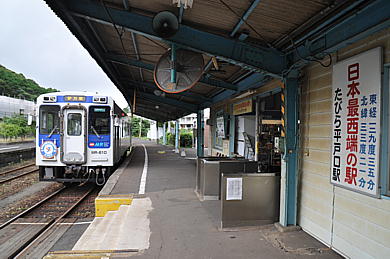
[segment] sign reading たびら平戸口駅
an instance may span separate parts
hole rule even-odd
[[[375,48],[335,64],[333,67],[332,89],[333,111],[332,126],[333,124],[332,136],[331,165],[331,183],[356,191],[374,196],[378,196],[379,162],[380,156],[381,96],[381,82],[382,52],[382,48]]]

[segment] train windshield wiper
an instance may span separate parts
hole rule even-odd
[[[91,126],[91,128],[97,137],[100,139],[101,137],[93,126]]]
[[[55,126],[52,130],[48,136],[48,138],[50,138],[57,128],[57,126]]]

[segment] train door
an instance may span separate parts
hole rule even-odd
[[[63,162],[67,164],[80,164],[85,163],[86,159],[86,154],[85,149],[86,141],[85,122],[86,124],[85,115],[85,111],[82,109],[64,109],[64,116],[63,149]]]
[[[119,147],[120,149],[120,120],[118,116],[116,115],[115,114],[114,121],[114,142],[115,150],[114,157],[115,161],[117,161],[119,160],[120,152]]]

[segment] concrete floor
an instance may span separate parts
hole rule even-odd
[[[144,144],[147,148],[149,159],[148,175],[146,185],[146,196],[151,199],[153,209],[150,213],[150,226],[151,232],[149,248],[131,257],[138,258],[266,258],[339,258],[341,257],[310,236],[302,231],[298,231],[286,233],[280,233],[271,225],[226,231],[221,231],[219,227],[220,223],[220,208],[219,201],[199,201],[194,192],[195,180],[195,160],[187,159],[196,153],[187,151],[187,157],[183,158],[176,154],[169,148],[149,142],[136,140],[136,144]],[[133,178],[140,178],[141,165],[143,165],[142,150],[136,149],[134,156],[134,163],[130,164],[129,172],[134,172]],[[115,189],[115,193],[124,193],[123,187],[127,190],[132,189],[131,185],[126,187],[124,179]],[[142,158],[142,162],[136,161]],[[128,232],[131,233],[131,225]]]
[[[141,226],[145,233],[139,233],[140,227],[130,219],[125,219],[117,224],[121,224],[120,232],[131,242],[130,246],[135,251],[128,253],[118,252],[117,254],[107,253],[103,258],[164,258],[168,259],[181,258],[213,258],[218,259],[243,258],[341,258],[340,256],[304,232],[298,231],[284,233],[278,232],[273,225],[224,230],[220,230],[220,201],[199,201],[194,192],[196,160],[194,160],[195,150],[187,150],[187,156],[183,158],[173,152],[172,147],[166,147],[146,141],[141,141],[136,139],[134,152],[131,162],[118,179],[112,190],[113,194],[138,193],[140,181],[144,164],[144,151],[142,144],[146,146],[149,160],[145,194],[143,197],[151,201],[151,209],[139,214],[147,220],[140,221],[147,222],[147,226]],[[70,250],[86,229],[87,225],[75,225],[67,231],[63,237],[49,250]],[[146,242],[137,249],[137,239],[144,239],[147,238]],[[93,257],[90,250],[87,258],[102,258],[98,255]],[[123,224],[126,220],[133,223]],[[54,256],[46,258],[63,258]],[[111,228],[117,228],[114,224]],[[123,213],[118,211],[118,215]]]
[[[6,153],[11,151],[27,149],[35,147],[35,142],[33,141],[25,141],[27,142],[13,143],[0,143],[0,153]]]

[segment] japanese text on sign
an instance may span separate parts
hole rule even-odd
[[[219,116],[221,117],[217,117],[216,122],[217,126],[216,124],[217,136],[219,137],[223,137],[224,139],[225,135],[224,118],[223,116]]]
[[[372,195],[378,194],[380,135],[381,67],[381,48],[377,48],[338,63],[333,66],[332,98],[333,102],[333,120],[331,160],[331,183],[354,190]]]

